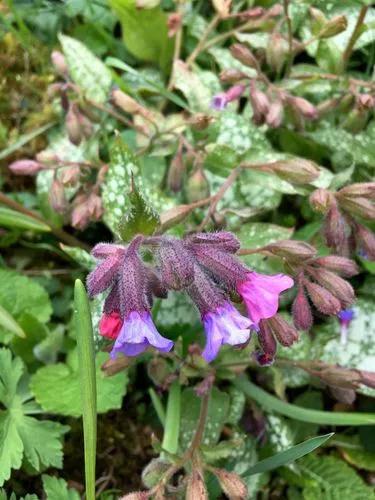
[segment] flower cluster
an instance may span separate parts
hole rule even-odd
[[[270,276],[259,274],[247,268],[235,255],[241,245],[232,233],[223,231],[214,233],[196,233],[181,240],[170,237],[158,237],[146,238],[137,235],[128,246],[102,243],[95,246],[91,254],[99,261],[97,267],[88,275],[87,286],[91,297],[108,290],[99,327],[101,335],[115,341],[110,355],[113,359],[120,352],[127,356],[136,356],[151,346],[166,353],[173,348],[173,342],[161,336],[152,321],[151,312],[153,296],[165,298],[169,290],[185,291],[199,310],[206,335],[206,344],[203,351],[203,357],[208,363],[215,358],[223,344],[242,345],[250,340],[251,331],[258,332],[260,345],[264,351],[258,353],[257,358],[261,362],[266,356],[267,364],[271,362],[276,351],[276,339],[284,345],[289,345],[297,339],[297,332],[277,315],[280,293],[292,287],[294,282],[290,277],[280,274]],[[140,246],[150,244],[155,248],[155,266],[145,265],[140,256]],[[247,309],[247,316],[242,315],[231,302],[230,298],[234,293],[241,297]],[[262,341],[265,328],[268,332],[268,343],[272,342],[271,351],[267,353],[267,342]]]

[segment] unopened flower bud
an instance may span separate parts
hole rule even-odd
[[[334,194],[329,191],[322,188],[317,189],[310,195],[309,200],[312,207],[316,212],[326,213],[335,201]]]
[[[282,102],[279,100],[277,100],[272,102],[269,108],[268,112],[266,116],[266,122],[269,127],[274,128],[278,128],[281,124],[283,120],[283,115],[284,115]]]
[[[147,466],[143,469],[142,474],[142,481],[145,487],[149,489],[153,488],[160,480],[166,471],[171,465],[165,462],[159,458],[155,458],[150,461]],[[158,358],[159,361],[163,358]]]
[[[278,74],[280,73],[287,59],[289,51],[289,45],[286,39],[280,34],[275,32],[270,37],[266,49],[266,60],[268,65]]]
[[[296,297],[293,303],[292,310],[293,321],[295,326],[298,330],[310,330],[313,323],[313,318],[311,308],[308,300],[304,291],[303,286],[300,286],[297,293]]]
[[[83,114],[79,111],[78,112],[78,121],[83,135],[86,139],[90,138],[93,132],[93,125],[91,121]]]
[[[65,196],[65,192],[63,184],[59,180],[55,178],[51,184],[51,188],[49,194],[49,199],[50,203],[54,210],[59,213],[63,213],[67,207],[67,201]]]
[[[375,219],[375,204],[371,203],[367,198],[359,197],[345,197],[340,195],[339,202],[342,207],[347,211],[355,215],[357,215],[366,219]]]
[[[111,93],[111,98],[114,104],[123,110],[127,113],[131,114],[135,114],[139,113],[141,106],[137,101],[119,89],[113,89]]]
[[[328,21],[326,17],[321,10],[318,9],[313,7],[310,7],[309,11],[313,21],[314,21],[318,28],[319,26],[320,30]]]
[[[188,478],[186,494],[186,500],[208,500],[208,496],[205,484],[202,476],[202,472],[194,468],[191,474]]]
[[[168,37],[170,38],[174,37],[181,27],[182,23],[182,16],[180,13],[176,12],[172,12],[172,13],[168,15],[167,23],[168,31]],[[156,3],[159,4],[159,2]]]
[[[368,94],[360,94],[357,99],[357,104],[360,109],[369,110],[373,109],[375,105],[375,99],[372,95]]]
[[[258,340],[261,350],[255,352],[255,358],[258,363],[262,366],[268,366],[272,364],[277,350],[277,344],[272,332],[270,325],[268,320],[261,320],[259,324]]]
[[[61,169],[60,177],[60,181],[66,186],[71,186],[75,185],[78,181],[80,176],[80,169],[78,165],[76,166],[72,166],[66,167]]]
[[[337,315],[342,308],[340,301],[330,292],[321,286],[315,283],[305,280],[303,285],[306,287],[308,294],[317,310],[327,315]]]
[[[26,159],[22,159],[11,163],[8,167],[14,175],[34,175],[43,169],[43,165],[37,161]]]
[[[253,117],[257,124],[260,124],[267,114],[270,106],[269,100],[266,94],[262,90],[258,89],[254,81],[251,81],[250,86],[250,100],[253,110],[254,115]]]
[[[368,260],[375,261],[375,233],[368,228],[360,224],[356,224],[356,232],[355,237],[360,250],[362,251]]]
[[[68,68],[65,57],[60,51],[53,50],[51,54],[51,60],[53,65],[58,73],[63,76],[67,76],[68,72]]]
[[[229,13],[232,0],[212,0],[213,5],[217,13],[223,18],[227,17]]]
[[[194,257],[186,247],[180,240],[174,238],[164,239],[159,246],[158,251],[158,258],[160,265],[160,269],[161,281],[167,288],[179,290],[188,286],[193,282],[194,276]]]
[[[205,233],[194,233],[186,237],[186,239],[189,243],[194,244],[214,245],[217,248],[223,251],[231,253],[235,253],[239,250],[240,246],[240,241],[232,233],[224,231],[217,231],[219,232]]]
[[[103,209],[101,197],[97,194],[95,192],[91,192],[88,196],[87,201],[87,209],[92,220],[99,220],[103,213]]]
[[[292,159],[276,161],[267,165],[267,169],[273,172],[281,178],[286,180],[289,182],[297,184],[304,184],[312,182],[318,178],[320,174],[319,170],[315,163],[301,158],[297,159],[292,158]]]
[[[75,103],[71,103],[69,107],[66,117],[65,123],[69,139],[74,145],[79,145],[82,139],[83,133],[80,122],[79,115],[78,107]]]
[[[318,115],[316,107],[307,100],[303,98],[299,97],[295,97],[293,96],[288,99],[289,104],[306,119],[315,120],[318,116]]]
[[[338,367],[328,367],[330,368],[325,368],[319,372],[319,376],[323,381],[329,385],[334,386],[351,389],[355,389],[360,381],[360,375],[356,371]]]
[[[265,251],[266,250],[280,257],[295,260],[303,260],[311,258],[316,255],[317,251],[314,247],[307,243],[303,241],[291,240],[281,240],[263,247]]]
[[[347,186],[343,188],[339,191],[340,196],[349,197],[364,197],[372,200],[375,199],[375,182],[368,182],[366,183],[355,183]]]
[[[372,388],[375,389],[375,372],[361,370],[359,371],[360,377],[360,383]]]
[[[331,271],[323,268],[316,268],[308,267],[307,269],[310,275],[323,287],[332,293],[341,303],[342,307],[346,308],[353,303],[355,299],[355,295],[354,291],[352,287],[348,282]]]
[[[362,131],[366,126],[368,121],[369,115],[368,110],[362,107],[357,105],[357,106],[347,113],[342,123],[342,128],[351,133],[352,134],[356,134]]]
[[[238,60],[243,64],[250,67],[254,68],[258,68],[258,64],[257,60],[253,54],[250,49],[243,45],[238,43],[236,43],[230,47],[230,51],[233,57]]]
[[[320,257],[314,260],[314,264],[328,269],[341,275],[345,277],[350,277],[355,275],[359,273],[359,269],[356,263],[352,260],[345,257],[333,255],[328,255],[330,256]]]
[[[338,15],[327,21],[319,33],[319,38],[329,38],[335,36],[340,33],[346,30],[348,25],[347,18],[343,15]]]
[[[271,328],[273,333],[281,345],[286,346],[291,346],[294,342],[298,340],[298,333],[296,329],[286,321],[283,317],[277,314],[267,320]]]
[[[170,190],[176,193],[180,191],[182,186],[182,182],[186,167],[185,166],[185,162],[183,158],[181,145],[177,150],[177,151],[170,164],[167,177],[167,185]]]
[[[338,208],[335,202],[329,209],[325,218],[324,225],[324,235],[328,246],[336,250],[341,253],[346,241],[347,237],[347,226],[344,218]]]
[[[247,487],[243,480],[236,473],[225,471],[227,470],[221,469],[216,468],[211,470],[217,478],[224,493],[228,498],[230,500],[243,500],[247,498],[248,494]]]
[[[210,195],[210,190],[208,181],[202,169],[199,168],[188,178],[186,188],[186,192],[187,202],[192,203],[202,200],[206,198]]]
[[[220,74],[220,80],[225,83],[236,83],[246,77],[245,73],[239,70],[235,69],[225,69],[227,70],[223,70]]]

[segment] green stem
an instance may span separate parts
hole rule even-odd
[[[355,44],[360,35],[361,30],[366,14],[367,14],[368,6],[362,6],[355,26],[351,36],[349,40],[343,55],[343,71],[346,67],[353,50]]]
[[[176,454],[178,447],[178,441],[180,425],[181,399],[181,388],[178,380],[175,380],[171,385],[169,392],[165,422],[165,427],[162,448],[172,454]]]
[[[254,400],[267,411],[279,413],[296,420],[323,425],[344,426],[350,426],[375,425],[375,414],[367,413],[349,412],[351,413],[322,411],[314,410],[301,407],[283,401],[265,391],[248,380],[246,376],[240,376],[232,383],[239,389],[245,393],[245,395]]]
[[[159,397],[153,388],[152,387],[148,390],[153,405],[160,422],[163,426],[164,428],[165,424],[166,416],[164,408],[162,403]]]

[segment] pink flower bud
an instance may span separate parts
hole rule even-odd
[[[344,247],[347,239],[348,226],[347,225],[344,218],[338,208],[335,202],[328,211],[324,223],[324,235],[328,246],[334,249],[339,253],[342,253]]]
[[[92,220],[99,220],[103,213],[103,209],[102,202],[101,198],[95,192],[91,192],[88,197],[87,200],[87,209],[90,216]]]
[[[68,72],[68,68],[65,57],[60,51],[59,51],[54,50],[51,54],[51,60],[53,65],[58,73],[63,76],[67,76]]]
[[[366,198],[362,197],[343,197],[339,192],[339,200],[340,206],[346,210],[354,215],[357,215],[364,218],[369,219],[375,219],[375,205],[370,201]]]
[[[67,208],[67,201],[65,196],[65,192],[63,184],[57,179],[55,178],[52,183],[49,195],[50,205],[59,213],[64,213]]]
[[[243,78],[247,76],[242,71],[235,69],[225,69],[227,70],[223,70],[220,74],[220,80],[225,83],[237,83],[238,81],[243,79]]]
[[[236,500],[240,500],[248,498],[248,494],[247,487],[243,480],[236,473],[225,471],[227,470],[221,469],[216,468],[211,470],[216,476],[224,493],[229,499]]]
[[[360,382],[365,385],[374,389],[375,389],[375,372],[360,370],[359,373],[361,378]]]
[[[308,300],[305,294],[303,286],[300,286],[297,293],[296,297],[293,303],[292,310],[293,320],[295,327],[299,330],[309,330],[312,326],[313,322],[313,318],[311,308]]]
[[[188,477],[186,494],[185,500],[208,500],[208,496],[205,484],[202,475],[202,471],[195,469],[193,469],[191,475]]]
[[[269,127],[274,128],[278,128],[281,124],[283,120],[284,111],[283,110],[283,105],[281,101],[277,100],[272,102],[269,108],[269,110],[266,116],[266,122]]]
[[[167,23],[168,31],[168,37],[170,38],[174,37],[182,25],[182,16],[180,13],[176,12],[172,12],[172,13],[168,15]]]
[[[243,45],[238,43],[236,43],[230,47],[230,51],[233,57],[238,60],[243,64],[250,67],[254,68],[258,68],[258,64],[257,60],[253,54],[250,49]]]
[[[316,268],[308,267],[307,270],[312,277],[323,287],[329,291],[340,301],[343,308],[347,307],[353,303],[355,299],[355,295],[354,291],[352,287],[348,282],[331,271],[327,270],[323,268]]]
[[[258,124],[262,123],[269,110],[270,104],[269,100],[266,94],[257,88],[255,82],[251,80],[250,87],[250,100],[253,110],[254,115],[253,117],[255,122]]]
[[[8,167],[12,172],[13,174],[18,175],[34,175],[44,168],[44,166],[36,161],[27,159],[22,159],[11,163]]]
[[[340,301],[331,293],[327,290],[321,286],[315,283],[305,280],[304,284],[311,299],[314,305],[318,310],[324,314],[329,315],[337,315],[342,308]]]
[[[349,185],[345,187],[340,190],[340,196],[349,197],[362,197],[370,199],[375,199],[375,182],[369,182],[367,183],[356,183]]]
[[[61,169],[60,176],[60,181],[66,186],[71,186],[75,185],[78,181],[80,176],[80,170],[79,166],[68,166],[70,167],[65,167]]]
[[[359,249],[363,252],[367,259],[372,261],[375,260],[375,235],[373,231],[366,227],[360,224],[356,224],[356,231],[355,235],[357,244],[360,248]]]
[[[263,247],[265,251],[266,250],[277,256],[298,261],[312,258],[316,255],[317,251],[314,247],[307,243],[303,241],[291,240],[281,240]]]
[[[310,196],[309,200],[312,207],[316,212],[326,213],[329,209],[335,202],[335,198],[333,194],[329,191],[323,188],[319,188],[314,191]]]
[[[319,266],[323,267],[340,274],[345,277],[350,277],[355,275],[359,273],[359,269],[356,263],[352,260],[345,257],[338,256],[334,255],[328,255],[330,256],[320,257],[314,260],[313,263]]]
[[[360,109],[366,110],[370,110],[374,108],[375,104],[375,98],[369,94],[360,94],[357,99],[357,104]]]
[[[267,170],[271,171],[283,179],[295,184],[304,184],[311,183],[319,177],[320,171],[314,162],[300,158],[296,159],[293,158],[288,160],[281,160],[266,165]]]
[[[113,89],[111,93],[111,98],[114,104],[120,108],[127,113],[131,114],[135,114],[139,113],[141,105],[134,99],[130,96],[119,89]]]
[[[300,113],[304,118],[312,120],[316,119],[318,116],[317,110],[315,106],[305,99],[300,97],[295,97],[293,96],[288,99],[289,104],[291,105],[294,110]]]
[[[78,107],[75,103],[71,103],[69,107],[66,117],[65,124],[67,131],[69,139],[73,144],[77,145],[81,142],[82,138],[82,133],[81,126],[79,118],[79,114]]]

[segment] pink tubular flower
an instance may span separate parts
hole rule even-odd
[[[143,312],[133,311],[125,318],[112,350],[110,354],[112,359],[116,359],[117,353],[121,353],[127,356],[136,356],[143,352],[150,346],[154,347],[160,351],[165,352],[169,352],[173,346],[173,342],[161,336],[157,330],[152,320],[150,313],[146,311]]]
[[[283,274],[271,275],[271,276],[255,273],[257,272],[250,272],[246,274],[246,280],[237,284],[237,291],[242,297],[246,305],[249,317],[257,327],[260,320],[270,318],[275,315],[278,309],[279,301],[279,296],[281,292],[292,287],[294,283],[293,279]]]
[[[228,89],[226,92],[222,92],[215,95],[212,100],[211,105],[212,108],[218,111],[221,111],[226,108],[227,104],[233,101],[238,99],[243,93],[246,87],[240,84],[237,84]]]
[[[112,340],[116,340],[121,329],[122,323],[120,315],[116,312],[112,312],[109,314],[104,313],[99,323],[99,330],[101,335]]]
[[[202,318],[207,340],[206,345],[202,354],[204,358],[207,362],[211,362],[217,355],[222,344],[239,345],[248,341],[250,337],[250,330],[252,323],[249,319],[242,316],[229,302],[226,302],[212,311],[204,313]]]

